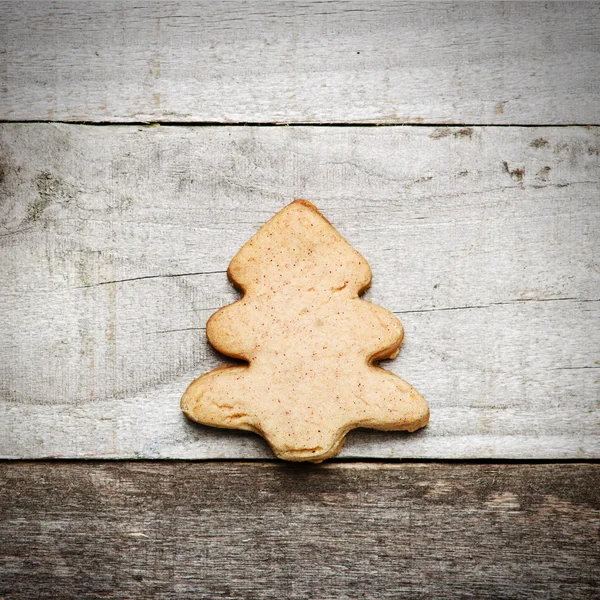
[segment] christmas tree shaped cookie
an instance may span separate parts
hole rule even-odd
[[[277,456],[286,460],[319,462],[339,453],[348,430],[359,427],[413,431],[426,425],[429,418],[428,405],[421,395],[405,381],[374,364],[378,360],[396,356],[403,337],[402,325],[389,311],[357,297],[371,284],[371,271],[366,261],[308,201],[296,200],[273,217],[242,248],[229,265],[228,276],[244,293],[240,300],[217,311],[207,323],[207,336],[213,346],[224,354],[247,361],[248,365],[219,367],[192,382],[181,400],[182,411],[191,419],[205,425],[254,431],[266,439]]]

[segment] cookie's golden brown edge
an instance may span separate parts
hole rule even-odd
[[[328,448],[324,448],[318,456],[304,450],[284,451],[271,444],[267,436],[258,423],[240,422],[233,424],[218,423],[194,413],[193,407],[196,396],[195,390],[200,388],[203,380],[218,371],[232,368],[241,369],[245,367],[233,367],[222,365],[196,378],[188,387],[181,400],[181,409],[188,418],[203,424],[215,427],[252,431],[265,439],[277,457],[286,461],[319,463],[337,455],[344,445],[347,433],[353,429],[363,427],[359,424],[350,424],[340,429],[334,440]],[[394,375],[397,379],[410,388],[416,397],[422,401],[426,410],[419,418],[406,423],[378,425],[377,423],[369,423],[368,428],[386,431],[404,431],[413,432],[427,425],[430,417],[429,406],[420,394],[400,378]],[[369,368],[390,373],[376,364],[380,360],[397,357],[404,336],[403,329],[399,320],[395,317],[401,332],[394,343],[370,356],[366,361]],[[277,213],[262,226],[261,230],[279,217],[282,213],[299,205],[313,211],[355,252],[360,255],[317,208],[313,203],[303,199],[296,199]],[[222,347],[214,335],[210,335],[211,323],[215,321],[219,313],[227,307],[226,305],[214,313],[207,322],[207,336],[212,345],[220,352],[233,358],[247,361],[247,357]],[[243,284],[236,279],[232,266],[258,233],[241,248],[231,261],[227,271],[228,277],[234,286],[242,292],[242,297],[238,302],[244,299],[247,290]],[[361,295],[370,287],[372,279],[370,268],[365,260],[368,270],[368,276],[357,293],[357,297]]]

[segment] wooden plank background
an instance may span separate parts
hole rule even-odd
[[[600,4],[596,2],[402,2],[340,1],[264,2],[0,1],[0,458],[195,458],[203,461],[0,461],[0,600],[92,598],[597,598],[600,591],[600,355]],[[366,297],[399,315],[407,334],[399,358],[384,365],[416,386],[431,403],[432,424],[416,434],[353,431],[340,459],[319,466],[278,464],[257,435],[201,427],[183,418],[178,399],[192,378],[224,361],[206,343],[204,326],[212,311],[237,298],[224,273],[236,250],[274,213],[299,195],[313,201],[371,264],[375,282]],[[491,459],[497,462],[398,463],[397,458]],[[523,463],[524,459],[568,459],[565,463]]]
[[[235,463],[0,463],[0,537],[5,540],[1,551],[0,594],[7,599],[137,598],[299,598],[341,599],[360,598],[415,598],[431,600],[453,598],[533,598],[590,599],[596,597],[600,582],[600,506],[599,465],[502,465],[376,464],[332,464],[325,466]]]
[[[598,97],[600,84],[600,5],[596,2],[415,2],[373,1],[157,2],[117,0],[109,2],[0,2],[0,119],[19,120],[209,122],[559,124],[599,124]]]
[[[430,425],[418,434],[354,432],[342,454],[347,457],[514,458],[599,458],[600,336],[600,128],[590,127],[506,128],[408,127],[105,127],[58,124],[5,124],[0,127],[3,187],[0,341],[4,358],[1,364],[0,455],[4,457],[89,457],[262,458],[272,454],[255,434],[209,429],[187,421],[179,410],[179,398],[191,379],[222,362],[206,341],[204,327],[213,310],[238,298],[224,274],[229,261],[245,241],[277,210],[298,196],[313,200],[371,264],[375,282],[367,297],[399,315],[407,335],[399,358],[385,365],[424,393],[433,411]]]

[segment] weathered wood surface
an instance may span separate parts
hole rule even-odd
[[[0,125],[2,172],[0,291],[0,457],[103,457],[256,458],[272,456],[263,441],[253,434],[210,429],[188,422],[179,411],[179,398],[190,380],[223,360],[207,345],[204,326],[212,311],[238,297],[224,275],[230,259],[263,222],[292,199],[302,196],[314,201],[372,265],[374,284],[367,297],[399,315],[407,335],[399,358],[385,365],[419,389],[431,403],[432,419],[425,431],[409,434],[359,431],[351,434],[342,457],[467,457],[564,458],[600,456],[600,169],[598,128],[501,128],[105,127],[57,124]]]
[[[600,466],[575,464],[540,465],[334,464],[328,466],[234,463],[57,463],[5,463],[0,465],[0,594],[5,600],[91,598],[318,598],[322,599],[377,598],[533,598],[592,599],[600,595]]]
[[[314,2],[156,2],[125,0],[106,2],[18,2],[0,2],[0,119],[20,120],[351,123],[599,124],[598,91],[600,87],[600,5],[596,2],[446,2],[344,1]]]

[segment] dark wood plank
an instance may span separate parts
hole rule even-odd
[[[276,463],[100,462],[0,462],[0,596],[6,600],[33,598],[332,598],[594,598],[600,593],[600,464],[522,465],[333,463],[326,466],[301,466]]]

